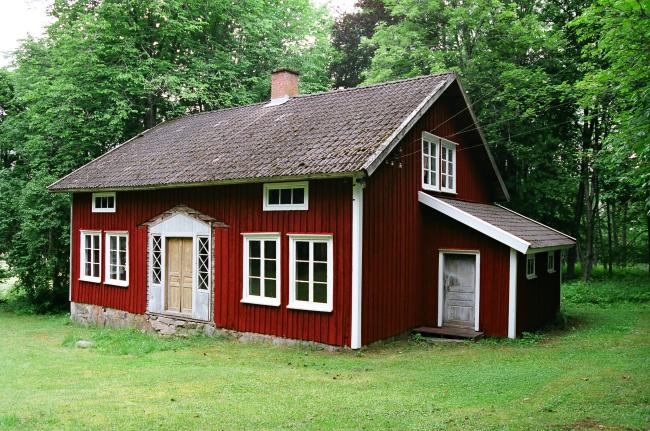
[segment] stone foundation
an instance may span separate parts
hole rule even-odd
[[[87,326],[92,325],[114,328],[135,328],[144,332],[155,332],[161,335],[170,336],[188,336],[202,334],[209,336],[232,338],[242,342],[259,342],[277,345],[296,346],[331,351],[339,351],[341,348],[320,343],[285,338],[268,335],[246,332],[241,332],[218,328],[212,323],[203,322],[190,319],[183,319],[170,316],[154,314],[137,314],[102,306],[81,303],[71,302],[71,320]]]

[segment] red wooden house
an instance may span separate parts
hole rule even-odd
[[[558,309],[560,298],[560,251],[575,244],[572,238],[494,203],[508,200],[508,194],[456,74],[447,73],[318,94],[298,95],[298,75],[286,69],[273,73],[271,102],[192,115],[161,123],[99,157],[50,186],[51,191],[72,193],[71,263],[70,297],[73,318],[83,321],[149,327],[168,334],[179,328],[196,328],[210,332],[220,329],[355,348],[420,327],[447,328],[511,337],[546,324]]]

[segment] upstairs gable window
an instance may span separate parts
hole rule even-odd
[[[422,137],[422,186],[423,190],[439,191],[452,193],[456,193],[456,143],[424,131]]]
[[[422,163],[422,176],[423,188],[427,190],[438,190],[438,173],[439,147],[440,138],[425,132],[424,131],[422,139],[422,154],[423,158]]]
[[[304,181],[302,182],[272,183],[264,184],[263,191],[264,195],[263,206],[264,211],[295,210],[308,210],[308,182]]]
[[[100,193],[92,193],[92,212],[97,213],[114,213],[116,210],[116,196],[115,192],[104,192]]]

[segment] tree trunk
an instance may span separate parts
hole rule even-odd
[[[578,249],[580,241],[580,228],[584,204],[584,196],[585,192],[584,187],[584,183],[582,180],[579,182],[574,209],[574,217],[571,235],[576,239],[576,247],[570,248],[567,254],[567,270],[566,275],[567,279],[575,278],[575,268],[578,255]],[[584,154],[581,158],[580,174],[582,178],[586,177],[587,167],[587,160]]]
[[[155,100],[155,96],[152,94],[147,94],[147,110],[145,120],[145,129],[150,129],[156,125],[157,107]]]
[[[647,224],[648,244],[648,274],[650,278],[650,210],[648,210],[647,215]]]
[[[613,266],[612,243],[612,226],[611,219],[610,202],[606,200],[606,210],[607,226],[608,248],[608,256],[607,260],[608,268],[608,274],[611,276],[613,272]]]
[[[586,230],[585,247],[583,255],[583,272],[582,277],[583,281],[587,281],[591,278],[594,261],[594,234],[596,215],[598,209],[599,191],[599,182],[598,171],[595,163],[591,163],[590,175],[584,179],[585,185],[585,226]],[[589,126],[583,129],[583,150],[592,149],[592,159],[596,161],[599,148],[599,142],[598,115],[589,121]],[[587,109],[584,114],[587,115]]]
[[[627,266],[628,258],[627,234],[628,226],[628,202],[625,202],[623,206],[623,213],[621,226],[622,232],[621,236],[622,238],[622,245],[621,254],[622,266],[625,267]]]

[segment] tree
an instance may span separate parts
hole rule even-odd
[[[588,60],[599,67],[591,68],[578,85],[587,101],[606,98],[611,100],[610,112],[612,133],[608,134],[603,145],[603,164],[616,167],[617,171],[612,173],[617,182],[623,183],[634,189],[633,193],[625,192],[625,196],[634,195],[636,199],[645,201],[645,221],[648,238],[648,261],[650,265],[650,32],[650,14],[647,3],[639,1],[601,0],[588,7],[573,23],[581,40],[585,42],[583,52]]]
[[[577,131],[572,124],[576,119],[575,102],[567,78],[564,52],[569,44],[560,32],[550,32],[537,4],[525,1],[507,3],[498,0],[444,1],[390,0],[385,5],[394,18],[394,24],[382,24],[368,43],[376,50],[371,65],[364,75],[367,83],[402,78],[448,70],[458,71],[465,85],[512,197],[511,206],[550,225],[566,230],[569,226],[566,215],[571,212],[573,191],[578,178],[575,174]]]
[[[330,65],[330,71],[335,81],[333,86],[346,88],[355,87],[362,82],[361,74],[370,64],[374,51],[373,46],[366,44],[362,44],[362,41],[372,37],[379,23],[391,23],[395,20],[386,10],[382,1],[376,0],[358,0],[355,5],[359,10],[344,14],[334,23],[332,30],[332,44],[338,55]]]
[[[328,38],[330,23],[324,10],[312,7],[308,0],[251,0],[232,2],[209,0],[126,0],[56,0],[52,9],[55,22],[49,26],[43,40],[27,40],[17,52],[14,72],[0,74],[0,97],[23,109],[8,109],[0,124],[0,154],[3,158],[0,181],[0,239],[7,240],[0,248],[10,266],[19,278],[19,285],[41,312],[66,299],[68,268],[69,196],[47,193],[47,185],[141,131],[167,119],[190,113],[261,101],[269,97],[271,70],[283,66],[302,70],[302,91],[317,91],[329,88],[328,65],[333,52]]]

